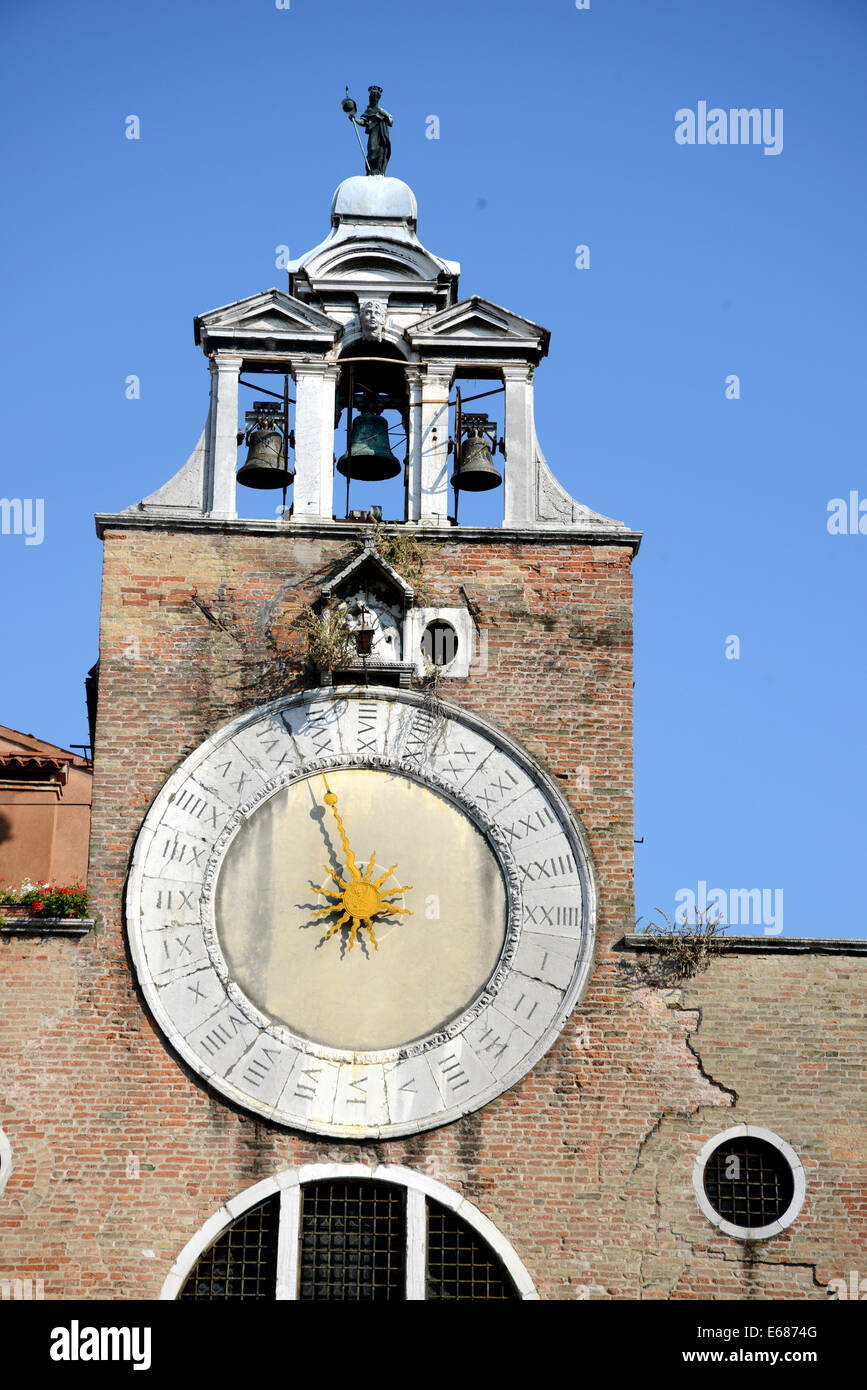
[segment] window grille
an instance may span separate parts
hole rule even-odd
[[[179,1295],[184,1300],[217,1301],[236,1299],[253,1299],[266,1300],[274,1298],[277,1268],[277,1247],[280,1207],[278,1194],[248,1211],[226,1229],[196,1263]]]
[[[299,1300],[403,1300],[405,1284],[405,1207],[403,1190],[385,1183],[361,1181],[333,1181],[307,1184],[302,1190],[300,1227]]]
[[[299,1301],[514,1300],[525,1297],[504,1263],[475,1225],[413,1186],[400,1181],[330,1176],[278,1191],[241,1214],[198,1258],[175,1296],[180,1299],[205,1301],[294,1299]],[[533,1286],[521,1268],[532,1297]]]
[[[427,1300],[508,1300],[517,1297],[504,1267],[473,1231],[453,1213],[435,1201],[427,1201],[427,1263],[426,1294]]]
[[[751,1136],[733,1138],[719,1145],[709,1157],[704,1169],[704,1189],[709,1202],[718,1215],[734,1225],[746,1228],[760,1228],[777,1222],[790,1206],[794,1192],[794,1179],[792,1170],[784,1155],[773,1145]]]

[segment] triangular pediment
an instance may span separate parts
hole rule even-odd
[[[482,346],[488,345],[495,350],[520,349],[539,358],[547,352],[549,337],[548,330],[517,314],[478,296],[473,296],[421,321],[407,330],[407,336],[414,347],[427,350],[471,345]]]
[[[333,342],[340,331],[340,325],[321,312],[284,291],[274,288],[198,316],[195,321],[196,341],[204,345],[207,341],[226,342],[272,338],[280,342],[288,341]]]
[[[414,596],[412,587],[378,552],[369,539],[355,557],[321,588],[321,598],[340,597],[345,590],[362,583],[371,581],[385,588],[404,606],[411,606]]]

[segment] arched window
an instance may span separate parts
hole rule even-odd
[[[246,1190],[210,1219],[187,1245],[166,1280],[161,1298],[195,1301],[258,1300],[339,1301],[475,1300],[504,1301],[537,1298],[531,1279],[509,1243],[478,1209],[445,1186],[405,1168],[326,1164],[283,1173]]]

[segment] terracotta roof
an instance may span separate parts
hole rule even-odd
[[[33,757],[49,760],[55,759],[66,765],[71,764],[77,767],[88,767],[87,760],[70,750],[6,726],[0,725],[0,760],[16,756],[29,755],[28,761],[33,761]],[[4,743],[12,744],[13,748],[3,748]]]

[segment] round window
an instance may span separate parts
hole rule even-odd
[[[707,1218],[722,1231],[742,1239],[763,1239],[780,1232],[794,1221],[803,1203],[805,1187],[803,1169],[794,1151],[776,1135],[765,1129],[741,1125],[716,1136],[704,1146],[696,1161],[693,1182],[700,1207]]]
[[[452,625],[442,620],[434,620],[425,627],[421,643],[422,651],[427,661],[438,667],[449,666],[457,654],[458,642],[457,633]]]

